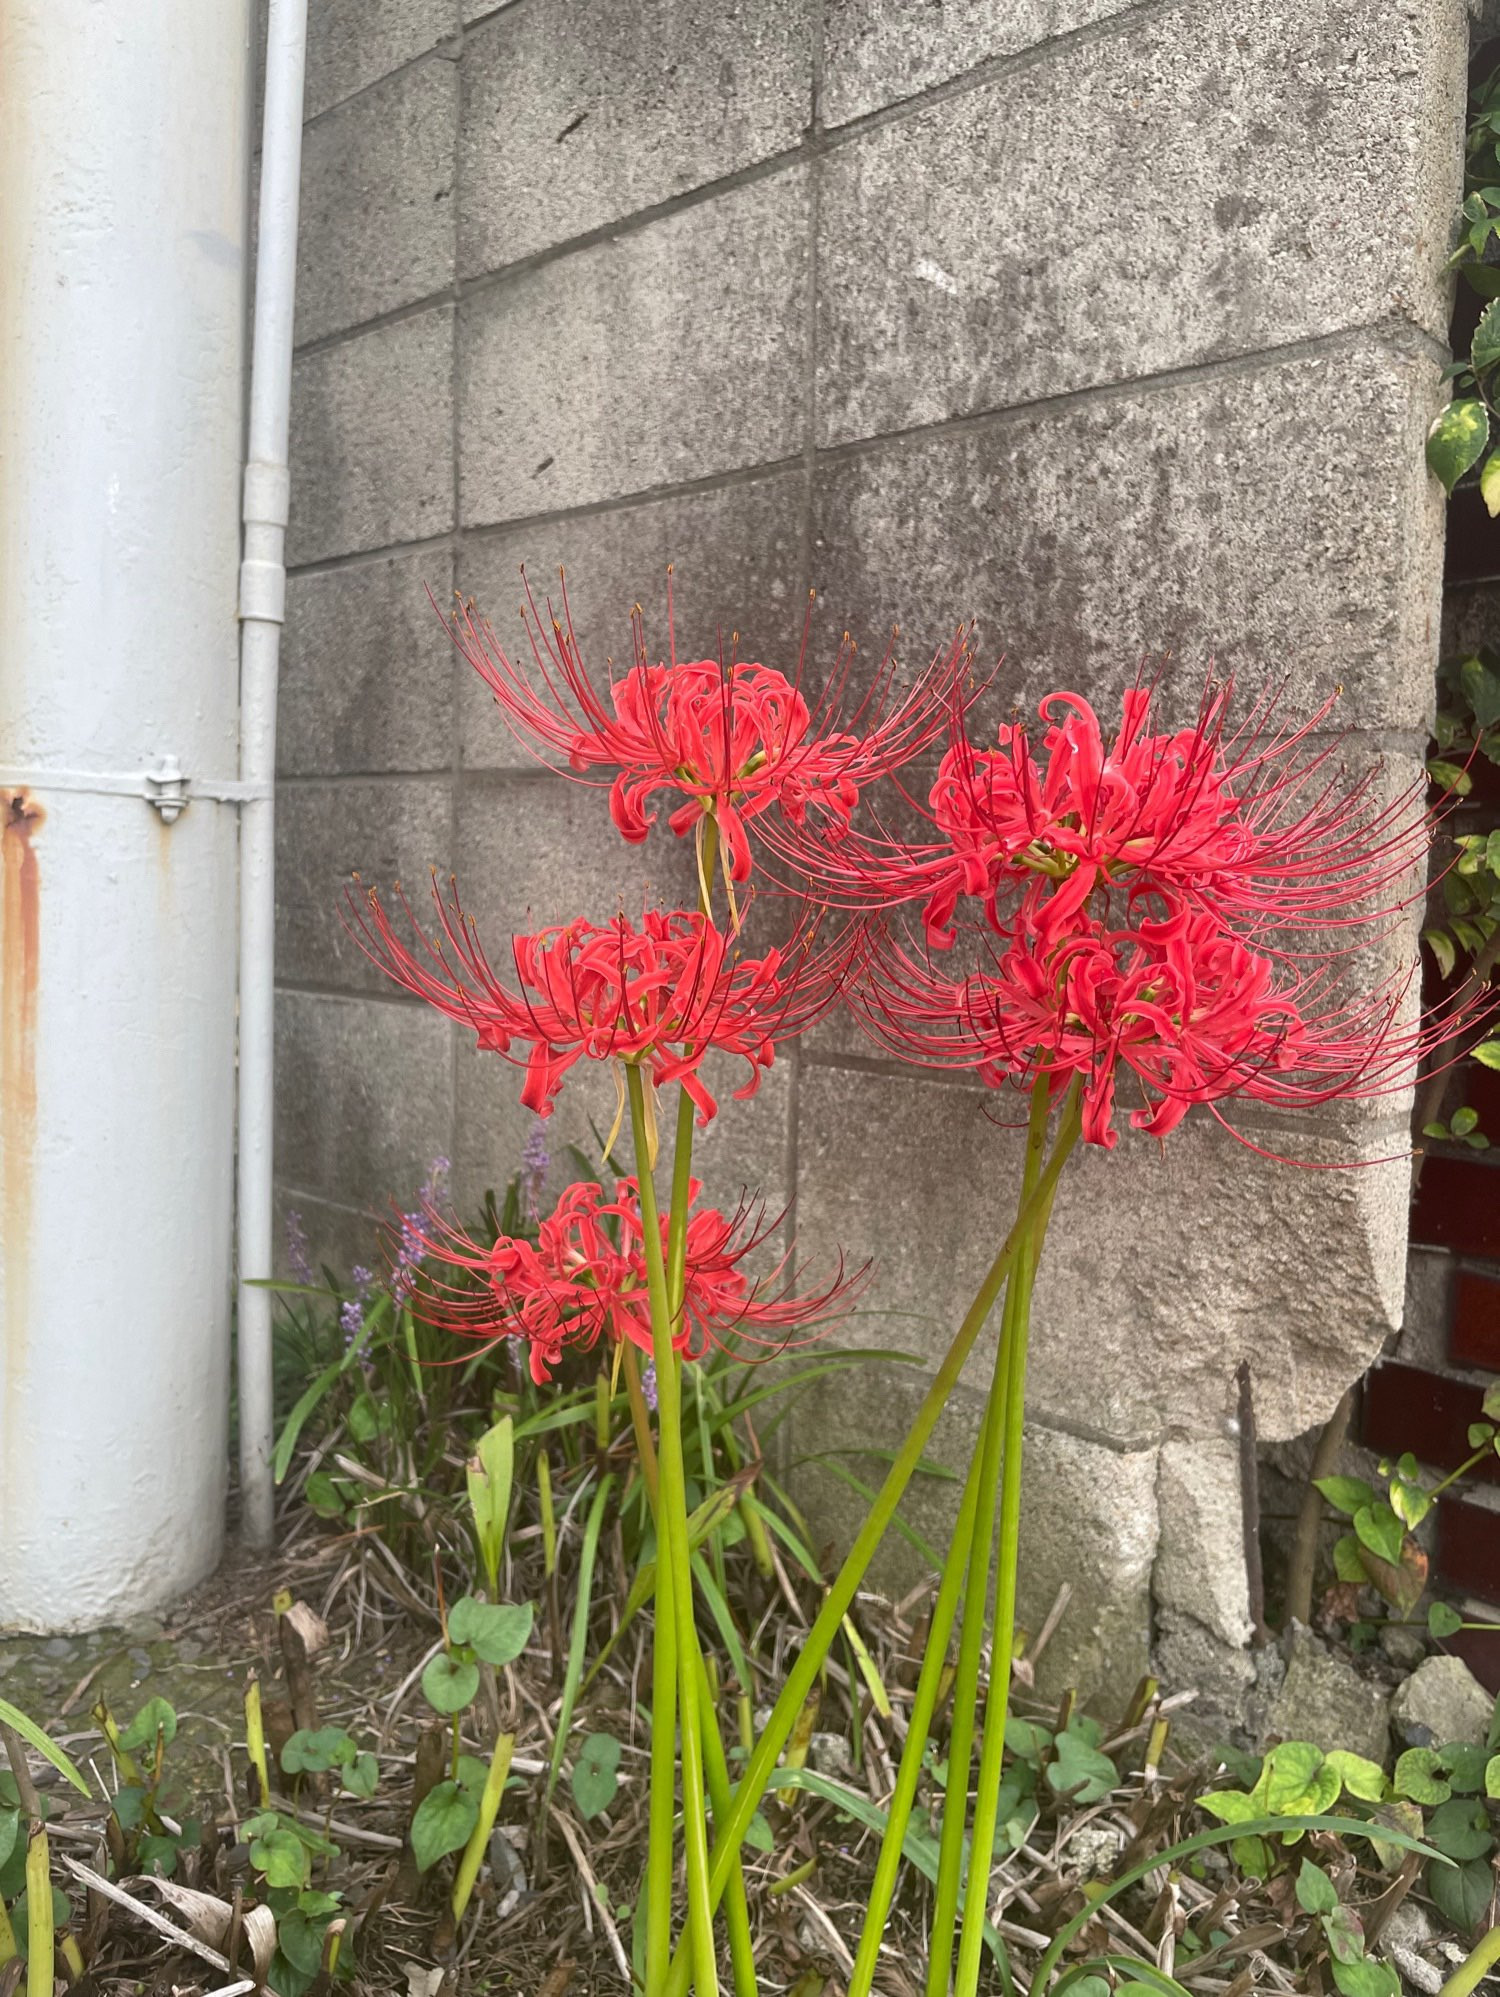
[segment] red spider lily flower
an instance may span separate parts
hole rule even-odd
[[[888,905],[921,899],[929,946],[949,948],[960,897],[979,897],[994,928],[1006,929],[1012,900],[1036,879],[1055,883],[1055,893],[1033,912],[1046,937],[1060,936],[1098,890],[1157,891],[1203,907],[1240,930],[1312,922],[1333,926],[1369,920],[1349,909],[1400,882],[1425,851],[1431,833],[1419,784],[1384,805],[1375,797],[1376,771],[1346,785],[1329,769],[1338,742],[1310,746],[1335,703],[1331,698],[1302,726],[1274,731],[1275,701],[1263,702],[1237,730],[1228,726],[1232,687],[1208,688],[1193,727],[1168,732],[1154,729],[1150,688],[1127,690],[1120,729],[1108,744],[1093,708],[1076,693],[1056,693],[1039,704],[1044,731],[1039,752],[1022,722],[1001,726],[995,748],[978,748],[957,725],[930,792],[926,815],[937,837],[916,843],[854,831],[833,847],[811,838],[778,837],[777,850],[839,902]]]
[[[487,1345],[511,1336],[525,1341],[533,1381],[546,1382],[566,1350],[627,1341],[649,1355],[653,1349],[645,1251],[637,1181],[618,1180],[611,1200],[597,1183],[574,1183],[540,1226],[537,1242],[504,1236],[485,1247],[429,1208],[413,1307],[425,1322]],[[744,1203],[730,1216],[709,1207],[688,1215],[683,1305],[673,1342],[676,1351],[691,1359],[747,1342],[782,1349],[799,1333],[810,1332],[840,1312],[864,1277],[864,1270],[848,1275],[840,1264],[832,1281],[814,1295],[786,1294],[787,1259],[759,1275],[748,1274],[744,1263],[763,1246],[779,1221],[767,1221],[762,1207]],[[667,1249],[668,1215],[660,1215],[663,1255]],[[695,1180],[690,1183],[690,1205],[695,1206],[703,1187]]]
[[[965,978],[950,978],[896,945],[882,953],[856,1007],[876,1041],[903,1059],[934,1068],[974,1070],[992,1088],[1011,1082],[1028,1091],[1041,1077],[1055,1094],[1076,1077],[1082,1082],[1084,1140],[1107,1149],[1116,1145],[1115,1097],[1122,1068],[1135,1074],[1142,1099],[1129,1118],[1131,1126],[1162,1138],[1198,1103],[1225,1122],[1216,1105],[1232,1098],[1293,1110],[1337,1099],[1372,1097],[1410,1087],[1422,1059],[1452,1036],[1454,1021],[1402,1024],[1409,979],[1397,977],[1356,1005],[1326,1005],[1327,973],[1309,975],[1255,950],[1204,909],[1182,902],[1119,929],[1077,913],[1060,935],[1043,923],[1045,886],[1030,891],[1004,944],[992,945],[985,968]]]
[[[582,1058],[638,1065],[654,1087],[678,1080],[696,1105],[701,1128],[718,1109],[698,1070],[710,1048],[743,1057],[750,1071],[736,1098],[751,1097],[774,1058],[776,1043],[797,1036],[832,1004],[845,983],[861,937],[854,927],[825,940],[815,919],[785,946],[752,959],[699,912],[648,910],[637,928],[622,913],[602,928],[582,919],[511,939],[514,982],[508,985],[493,971],[454,884],[445,899],[434,878],[433,893],[441,933],[433,939],[417,928],[414,949],[398,936],[378,892],[348,898],[351,931],[368,956],[398,984],[475,1032],[479,1046],[526,1066],[522,1103],[547,1117],[569,1069]],[[410,920],[412,911],[397,888],[399,904]]]
[[[711,820],[722,833],[731,880],[748,880],[752,863],[745,826],[775,806],[799,827],[813,818],[832,837],[846,828],[863,787],[907,763],[941,736],[969,666],[967,635],[962,629],[905,691],[898,689],[896,663],[889,652],[865,692],[856,699],[848,691],[855,649],[846,632],[830,675],[809,697],[804,688],[810,608],[794,678],[758,662],[677,659],[670,569],[668,573],[668,662],[649,662],[639,608],[632,615],[634,662],[626,671],[601,680],[583,663],[563,586],[561,619],[540,613],[527,582],[523,614],[532,658],[529,664],[509,658],[488,624],[463,602],[448,627],[459,650],[488,685],[512,734],[540,761],[591,782],[610,783],[610,809],[617,828],[628,841],[643,841],[655,819],[650,800],[665,790],[684,799],[667,821],[679,837]]]

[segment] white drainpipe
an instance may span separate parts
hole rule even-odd
[[[270,0],[267,50],[248,446],[243,492],[244,558],[240,573],[241,661],[241,777],[250,792],[242,812],[240,839],[240,907],[238,1221],[238,1316],[239,1453],[243,1535],[253,1547],[273,1542],[271,1295],[257,1283],[271,1276],[273,1267],[274,801],[278,659],[285,595],[284,541],[289,499],[288,444],[307,10],[306,0]]]
[[[250,27],[249,0],[157,0],[127,8],[86,0],[0,0],[0,933],[0,1627],[82,1628],[152,1607],[211,1569],[220,1548],[225,1480],[233,1140],[237,481],[242,452]]]

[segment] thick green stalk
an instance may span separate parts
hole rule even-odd
[[[977,1987],[987,1908],[1013,1658],[1020,1527],[1025,1384],[1032,1291],[1052,1204],[1049,1193],[1021,1250],[1012,1281],[1014,1319],[1004,1417],[1004,1456],[999,1525],[1000,1543],[990,1673],[986,1696],[982,1747],[956,1985],[957,1997],[972,1997]],[[1035,1098],[1030,1143],[1039,1144]]]
[[[970,1779],[1003,1447],[1004,1410],[1010,1377],[1010,1358],[1015,1332],[1014,1296],[1025,1244],[1009,1279],[977,1461],[978,1477],[974,1522],[965,1549],[952,1544],[945,1565],[963,1571],[963,1609],[953,1700],[937,1872],[926,1981],[927,1997],[947,1997],[962,1883]]]
[[[724,1899],[736,1997],[758,1997],[752,1936],[742,1867],[737,1852]],[[728,1815],[731,1795],[728,1765],[717,1720],[706,1664],[700,1654],[696,1656],[700,1710],[705,1720],[702,1732],[709,1798],[716,1828]]]
[[[919,1463],[953,1387],[1005,1281],[1020,1242],[1051,1192],[1080,1134],[1077,1086],[1070,1091],[1054,1147],[1034,1196],[999,1250],[930,1385],[911,1427],[822,1605],[735,1791],[729,1816],[717,1829],[711,1859],[710,1900],[716,1907],[729,1877],[732,1864],[778,1760],[860,1584]],[[693,1974],[686,1951],[679,1949],[668,1977],[668,1997],[684,1997]]]
[[[928,1638],[910,1716],[896,1786],[891,1799],[847,1997],[869,1997],[878,1963],[878,1956],[903,1857],[903,1846],[940,1690],[976,1518],[982,1454],[972,1457],[929,1625]]]
[[[928,1997],[947,1997],[962,1883],[969,1782],[996,1523],[996,1501],[1001,1479],[1020,1305],[1026,1269],[1034,1263],[1034,1236],[1023,1242],[1007,1286],[1003,1321],[984,1418],[976,1522],[968,1547],[963,1617],[942,1819],[940,1856],[927,1979]],[[1044,1075],[1033,1089],[1018,1211],[1024,1211],[1036,1187],[1044,1159],[1049,1093]],[[965,1558],[955,1547],[949,1551],[950,1564]]]
[[[648,1285],[658,1403],[658,1479],[657,1642],[663,1620],[670,1614],[675,1638],[681,1747],[683,1817],[688,1889],[688,1928],[693,1974],[700,1997],[717,1997],[718,1981],[710,1895],[704,1773],[697,1683],[693,1660],[696,1647],[681,1428],[681,1382],[672,1339],[673,1322],[653,1176],[649,1164],[643,1076],[635,1064],[626,1068]],[[653,1715],[653,1747],[659,1717]]]

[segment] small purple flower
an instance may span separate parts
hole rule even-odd
[[[529,1218],[534,1222],[538,1220],[540,1199],[550,1165],[550,1157],[545,1122],[539,1117],[535,1117],[522,1149],[521,1158],[523,1184]]]
[[[288,1265],[295,1280],[301,1284],[310,1285],[315,1281],[308,1242],[300,1212],[289,1209],[285,1219],[285,1244]]]
[[[653,1411],[657,1411],[658,1403],[657,1378],[654,1362],[649,1360],[642,1374],[642,1389],[643,1397],[648,1408]]]
[[[340,1312],[340,1324],[344,1334],[344,1342],[346,1351],[350,1348],[362,1328],[363,1322],[363,1306],[357,1298],[350,1298],[343,1303]]]
[[[367,1301],[372,1292],[375,1282],[373,1271],[364,1265],[355,1265],[350,1273],[356,1296],[361,1303]]]

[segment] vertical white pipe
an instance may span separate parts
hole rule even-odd
[[[169,758],[208,784],[233,780],[236,736],[237,475],[242,456],[250,26],[248,1],[161,0],[126,8],[85,0],[0,0],[0,917],[0,1626],[82,1628],[152,1607],[208,1571],[220,1550],[226,1472],[233,1132],[235,806],[201,797],[168,824],[141,795],[140,773]]]
[[[275,1531],[272,1475],[272,1324],[270,1295],[259,1283],[273,1274],[274,804],[277,680],[285,594],[284,543],[289,494],[288,443],[307,10],[306,0],[269,0],[247,465],[244,480],[244,559],[240,570],[241,662],[241,775],[249,790],[240,827],[240,920],[238,1182],[238,1372],[239,1450],[244,1536],[252,1546],[268,1547]]]

